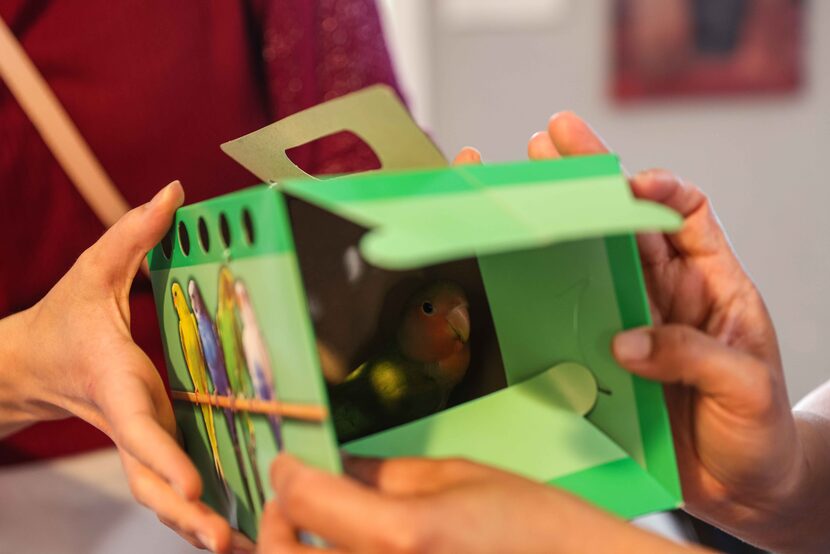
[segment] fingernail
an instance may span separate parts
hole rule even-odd
[[[254,552],[257,546],[246,536],[239,532],[235,531],[232,533],[231,544],[231,552],[234,554],[250,554]]]
[[[300,464],[289,454],[281,453],[273,460],[271,468],[271,473],[273,481],[278,481],[286,476],[286,473],[296,469]]]
[[[613,345],[614,354],[618,360],[632,362],[646,360],[651,354],[653,346],[653,341],[651,333],[646,329],[637,329],[620,333],[614,338]]]
[[[162,202],[169,192],[175,186],[180,184],[178,180],[176,180],[164,187],[153,197],[149,203],[150,207],[154,207]]]
[[[255,547],[246,545],[234,545],[231,550],[232,554],[251,554],[255,551]]]
[[[162,201],[165,196],[171,185],[167,185],[157,192],[154,196],[149,203],[149,207],[153,207],[162,202]]]
[[[276,500],[270,500],[265,502],[262,509],[263,517],[271,517],[278,510]]]
[[[187,499],[189,498],[184,489],[180,484],[176,483],[171,483],[171,486],[176,494],[182,498]]]
[[[210,537],[201,533],[197,532],[196,537],[206,548],[212,552],[215,552],[216,548],[216,544],[214,540]]]

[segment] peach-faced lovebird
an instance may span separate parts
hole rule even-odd
[[[220,344],[216,327],[208,312],[198,285],[192,278],[188,283],[188,291],[190,302],[197,324],[205,360],[210,377],[213,384],[213,393],[223,396],[232,396],[232,392],[226,367],[224,354]],[[255,506],[252,498],[236,425],[236,417],[233,410],[225,408],[224,413],[248,503],[253,511]],[[231,513],[229,518],[232,523],[235,519],[236,505],[235,496],[231,495]]]
[[[393,343],[357,368],[341,383],[329,387],[333,418],[339,440],[345,442],[420,418],[445,408],[450,394],[466,373],[470,358],[469,342],[470,322],[466,295],[458,285],[442,281],[427,286],[417,291],[405,304]]]
[[[196,393],[210,394],[209,384],[197,322],[187,303],[184,293],[179,283],[174,282],[172,286],[172,298],[179,322],[179,335],[185,361],[189,373]],[[211,406],[201,403],[201,408],[207,431],[208,439],[214,460],[214,465],[222,483],[226,482],[224,473],[218,451],[213,414]]]
[[[256,398],[267,401],[277,400],[276,392],[274,387],[271,361],[265,343],[257,323],[256,317],[245,285],[238,279],[235,284],[235,292],[242,324],[242,341],[246,362]],[[278,449],[283,450],[281,418],[272,414],[269,418]]]
[[[230,388],[233,394],[245,397],[250,397],[250,386],[247,368],[242,347],[240,327],[238,319],[233,275],[227,267],[220,269],[218,289],[218,298],[216,318],[216,324],[225,359]],[[262,506],[265,501],[265,490],[260,474],[256,451],[256,440],[254,428],[249,412],[241,412],[242,437],[245,442],[256,488],[255,492]]]

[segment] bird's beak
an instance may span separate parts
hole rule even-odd
[[[462,343],[466,343],[468,341],[470,334],[470,322],[469,313],[466,305],[461,305],[454,308],[447,314],[446,319],[453,331]]]

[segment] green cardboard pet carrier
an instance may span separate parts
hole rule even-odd
[[[272,496],[267,469],[280,448],[317,467],[339,474],[341,450],[367,456],[464,457],[565,488],[625,518],[678,507],[682,501],[668,417],[660,385],[630,375],[614,362],[608,345],[617,331],[651,323],[634,232],[677,229],[682,221],[667,208],[633,198],[615,155],[496,165],[450,167],[388,88],[373,87],[307,110],[222,146],[225,151],[267,183],[179,209],[169,235],[148,255],[177,418],[186,449],[205,479],[205,500],[254,538],[263,500]],[[472,363],[445,410],[341,445],[332,424],[324,368],[330,350],[350,369],[360,363],[361,344],[371,344],[372,330],[383,325],[384,302],[403,282],[446,277],[464,285],[470,297]],[[376,152],[381,170],[320,180],[306,175],[285,154],[293,148],[342,131],[354,133]]]

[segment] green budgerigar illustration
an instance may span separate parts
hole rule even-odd
[[[244,352],[242,346],[241,331],[234,287],[235,280],[232,273],[226,266],[220,270],[219,278],[217,311],[215,320],[220,342],[223,350],[228,379],[231,391],[235,395],[247,397],[252,396]],[[264,488],[258,467],[256,449],[256,440],[253,423],[249,413],[241,412],[240,423],[243,428],[242,438],[245,443],[254,479],[255,493],[261,504],[265,502],[265,493]]]

